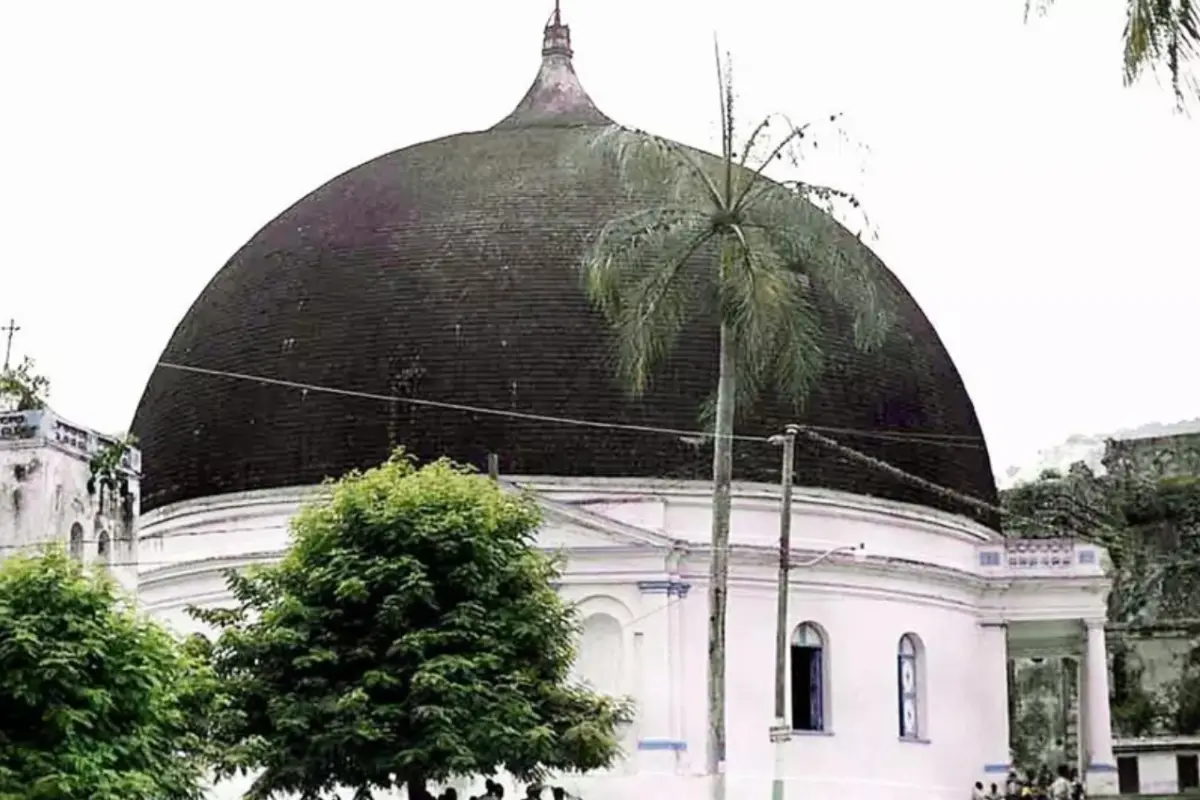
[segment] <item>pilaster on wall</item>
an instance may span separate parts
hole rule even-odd
[[[638,743],[638,761],[640,770],[651,773],[674,772],[679,769],[686,755],[687,746],[682,734],[681,660],[682,656],[679,603],[688,593],[689,585],[672,576],[659,580],[640,581],[637,586],[643,597],[642,613],[635,625],[635,632],[643,633],[644,651],[641,680],[641,714]]]
[[[1010,744],[1010,688],[1008,630],[1006,623],[996,621],[986,621],[979,624],[979,666],[980,674],[978,699],[982,725],[981,729],[988,732],[984,744],[984,763],[982,771],[988,782],[1000,782],[1012,768]]]

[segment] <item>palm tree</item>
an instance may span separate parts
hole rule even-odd
[[[618,372],[635,397],[645,390],[657,366],[671,354],[688,321],[703,314],[719,323],[719,372],[715,393],[702,412],[714,440],[712,534],[709,597],[709,775],[716,775],[724,754],[725,619],[735,410],[748,410],[762,392],[772,391],[800,402],[822,374],[822,333],[815,297],[833,297],[853,315],[855,346],[865,350],[880,345],[894,318],[892,297],[878,280],[878,268],[868,251],[828,216],[835,205],[858,208],[857,200],[844,192],[799,181],[776,181],[765,176],[768,167],[786,158],[797,164],[806,147],[814,146],[809,125],[798,126],[777,115],[763,119],[741,143],[735,136],[734,96],[728,61],[717,57],[722,149],[719,158],[646,133],[614,125],[589,138],[583,153],[573,153],[576,168],[589,168],[579,160],[598,159],[605,168],[616,167],[632,199],[657,198],[644,209],[608,221],[592,243],[582,263],[587,295],[616,332]]]
[[[1188,95],[1200,97],[1200,80],[1190,69],[1193,62],[1200,58],[1200,0],[1126,0],[1126,22],[1123,33],[1123,79],[1127,87],[1146,74],[1167,72],[1177,105],[1182,110]],[[1054,4],[1054,0],[1026,0],[1025,7],[1026,20],[1032,13],[1043,14]]]

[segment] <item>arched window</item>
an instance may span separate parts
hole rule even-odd
[[[922,712],[923,690],[923,648],[918,636],[909,633],[902,636],[899,641],[897,658],[898,666],[898,714],[899,736],[904,739],[921,739],[923,734],[923,716]]]
[[[109,535],[106,531],[102,530],[98,533],[97,544],[97,556],[100,561],[107,564],[110,558],[110,539]]]
[[[791,704],[792,730],[803,731],[826,731],[826,716],[827,644],[821,631],[814,623],[806,622],[798,626],[792,636],[790,652]]]
[[[83,526],[77,522],[72,525],[70,530],[69,541],[69,556],[75,559],[82,559],[83,555],[84,540]]]

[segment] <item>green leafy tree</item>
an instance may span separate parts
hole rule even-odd
[[[220,776],[261,769],[248,796],[256,799],[289,792],[308,799],[328,795],[338,785],[365,799],[375,791],[406,785],[410,797],[426,797],[426,784],[505,769],[522,780],[540,777],[545,771],[588,770],[609,766],[620,755],[617,732],[630,715],[628,702],[596,694],[568,679],[578,630],[575,612],[553,589],[558,564],[534,546],[540,511],[532,498],[510,494],[490,480],[444,460],[417,469],[400,450],[388,463],[363,473],[352,473],[332,485],[328,497],[305,508],[294,520],[292,546],[279,564],[227,577],[237,607],[192,611],[219,632],[211,655],[231,709],[217,720],[215,737],[227,747]]]
[[[718,382],[701,416],[712,426],[714,482],[710,590],[710,676],[716,695],[710,698],[710,723],[724,714],[724,652],[733,444],[735,416],[748,414],[762,393],[775,393],[800,405],[822,374],[824,363],[821,305],[831,297],[853,318],[854,344],[865,350],[881,345],[895,315],[891,296],[882,286],[878,265],[866,247],[831,218],[832,211],[858,208],[858,201],[845,192],[799,180],[775,181],[765,172],[783,160],[796,166],[815,142],[811,125],[796,126],[780,115],[762,119],[743,140],[737,134],[734,95],[728,62],[717,58],[722,152],[717,158],[647,133],[614,125],[605,128],[571,156],[574,167],[591,172],[601,180],[617,171],[632,199],[645,205],[641,210],[610,220],[598,233],[584,257],[583,271],[587,295],[615,331],[618,373],[634,396],[642,394],[663,362],[672,354],[688,323],[698,318],[714,321],[719,329]],[[711,742],[718,751],[725,746],[719,729]],[[720,757],[710,751],[709,767]]]
[[[107,576],[89,573],[57,548],[39,557],[11,557],[0,566],[0,797],[4,800],[186,800],[201,798],[206,746],[203,734],[205,713],[215,698],[213,676],[195,650],[183,647],[163,627],[140,617]]]
[[[0,370],[0,409],[7,405],[18,411],[38,410],[44,408],[49,394],[49,380],[36,372],[34,360],[26,357],[19,365]]]
[[[1200,0],[1126,0],[1126,22],[1123,33],[1123,77],[1125,85],[1131,85],[1146,74],[1164,74],[1168,77],[1178,106],[1182,108],[1189,96],[1200,97],[1200,81],[1191,69],[1200,55]],[[1056,0],[1026,0],[1025,9],[1026,18],[1035,13],[1040,15],[1047,12]]]

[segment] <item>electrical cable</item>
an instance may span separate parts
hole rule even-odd
[[[249,374],[160,361],[156,366],[173,370],[279,386],[287,388],[425,407],[460,411],[466,413],[492,415],[555,424],[662,434],[694,438],[712,438],[712,433],[703,431],[609,422],[557,416],[486,407],[346,389]],[[961,447],[981,449],[983,445],[981,437],[963,435],[904,431],[879,431],[823,426],[808,426],[813,430],[834,434]],[[731,438],[737,441],[769,442],[771,437],[734,434]]]
[[[549,423],[666,434],[689,437],[707,437],[711,435],[701,431],[665,428],[559,417],[507,410],[487,408],[415,398],[409,398],[310,384],[243,373],[205,368],[160,361],[157,365],[164,368],[231,379],[256,382],[296,389],[391,402],[463,411],[468,413],[493,414]],[[822,434],[820,426],[800,426],[801,433],[818,444],[834,450],[845,458],[874,468],[925,490],[987,512],[1003,515],[1008,513],[998,506],[937,484],[846,446]],[[735,434],[730,438],[741,441],[772,442],[774,437],[749,436]],[[916,434],[903,441],[943,445],[948,443],[915,437],[925,434]],[[857,432],[867,434],[875,432]]]

